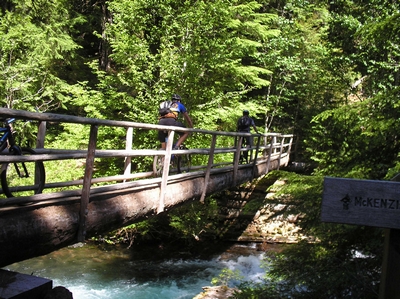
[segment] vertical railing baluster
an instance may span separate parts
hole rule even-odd
[[[281,136],[280,148],[278,162],[278,166],[277,170],[279,170],[281,165],[281,159],[283,152],[285,137],[283,136]]]
[[[133,129],[132,127],[128,127],[126,135],[126,146],[125,148],[127,151],[132,150],[133,138]],[[124,166],[124,175],[129,175],[131,172],[131,160],[132,160],[131,156],[127,156],[129,157],[125,157]],[[124,182],[126,181],[125,179]]]
[[[36,148],[39,149],[44,148],[44,144],[46,132],[46,121],[39,121],[38,127],[38,131],[36,143]],[[38,185],[39,183],[40,177],[35,164],[35,182],[34,180],[35,185]]]
[[[44,143],[46,132],[46,121],[40,121],[38,125],[38,131],[36,143],[36,148],[44,148]]]
[[[158,214],[163,212],[164,210],[165,202],[165,198],[167,190],[167,185],[168,181],[169,171],[171,159],[171,151],[173,144],[174,136],[175,132],[173,131],[169,131],[168,134],[168,139],[166,145],[166,149],[164,159],[164,163],[162,177],[160,189],[159,204],[157,212]]]
[[[216,136],[217,135],[213,134],[210,148],[210,153],[209,155],[207,167],[204,180],[204,187],[200,200],[201,203],[204,203],[204,201],[206,194],[207,189],[210,176],[210,174],[214,159],[214,155],[216,144]]]
[[[241,153],[241,149],[244,136],[240,136],[238,140],[238,142],[236,146],[236,152],[234,156],[233,171],[233,186],[236,186],[237,177],[239,161]]]
[[[86,161],[85,174],[84,174],[82,191],[80,205],[80,216],[79,221],[78,235],[77,237],[79,243],[85,241],[88,210],[88,207],[90,196],[91,181],[93,173],[95,154],[97,140],[98,126],[96,125],[91,125],[89,141],[88,150]]]
[[[253,172],[252,170],[253,178],[254,178],[256,174],[256,166],[257,168],[256,164],[259,151],[260,143],[261,139],[261,135],[258,135],[256,148],[254,157],[253,162]]]
[[[269,171],[271,158],[274,145],[275,140],[275,136],[274,135],[271,139],[271,141],[270,145],[268,158],[266,170],[265,174],[267,174]]]
[[[289,161],[291,152],[291,149],[293,141],[293,136],[294,135],[290,136],[289,144],[287,152],[288,158],[285,166],[288,166]]]

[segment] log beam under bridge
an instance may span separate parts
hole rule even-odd
[[[27,206],[16,206],[12,209],[1,211],[0,222],[0,268],[9,264],[49,253],[63,247],[71,245],[77,242],[77,236],[79,228],[80,206],[79,200],[75,197],[65,198],[45,204],[35,204]],[[120,189],[91,195],[87,209],[85,238],[103,234],[156,215],[159,203],[161,179],[154,178],[145,180],[149,183],[138,187],[122,188],[122,183]],[[287,165],[289,157],[287,156],[281,159],[269,161],[265,160],[257,162],[254,166],[250,164],[239,168],[234,177],[232,168],[226,170],[222,169],[210,174],[207,184],[205,183],[204,172],[173,175],[168,182],[164,203],[164,210],[168,211],[175,207],[193,200],[198,200],[204,195],[203,190],[206,186],[206,194],[209,195],[249,181],[266,173],[272,169],[277,169],[281,166]]]

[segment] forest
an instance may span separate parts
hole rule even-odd
[[[292,160],[310,164],[310,174],[300,175],[275,172],[270,176],[285,177],[289,183],[281,192],[293,194],[299,210],[308,215],[301,224],[304,231],[317,237],[319,243],[301,243],[273,259],[264,285],[243,285],[242,298],[317,298],[323,293],[325,298],[377,298],[382,258],[383,231],[377,228],[320,223],[319,218],[323,176],[381,180],[391,180],[400,170],[400,142],[397,136],[400,131],[400,2],[393,0],[227,0],[214,1],[194,0],[51,0],[2,0],[0,6],[0,100],[2,107],[44,113],[49,112],[89,117],[150,123],[157,123],[158,105],[175,93],[180,94],[196,128],[213,130],[234,131],[243,109],[249,110],[260,132],[294,133],[296,143]],[[71,126],[64,125],[50,131],[49,146],[62,143],[78,149],[84,141]],[[123,132],[111,130],[99,137],[100,147],[109,148],[124,144]],[[135,148],[157,148],[156,135],[140,131],[134,139]],[[34,123],[25,123],[17,128],[19,137],[33,139]],[[201,140],[188,138],[189,147],[201,147]],[[112,171],[112,165],[108,165],[105,171]],[[362,258],[356,258],[354,252],[359,252]]]

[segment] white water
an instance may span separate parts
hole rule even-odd
[[[53,286],[63,286],[69,289],[73,294],[73,299],[108,299],[112,298],[119,299],[131,298],[140,299],[190,299],[202,292],[202,286],[211,286],[211,279],[218,276],[223,268],[227,268],[234,271],[239,270],[241,275],[247,280],[256,281],[261,280],[266,271],[261,268],[262,253],[256,252],[252,255],[238,255],[234,253],[228,253],[205,260],[193,259],[172,259],[156,261],[145,259],[137,259],[128,251],[105,251],[95,247],[84,246],[83,248],[65,248],[45,256],[32,259],[11,265],[4,268],[10,270],[42,277],[53,280]]]

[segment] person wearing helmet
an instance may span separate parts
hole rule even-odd
[[[171,98],[171,102],[165,102],[161,103],[160,108],[168,106],[169,110],[166,114],[160,116],[158,124],[160,125],[171,126],[186,127],[182,122],[178,121],[179,114],[182,114],[186,122],[190,128],[193,128],[193,123],[191,119],[185,106],[181,102],[181,97],[177,94],[173,94]],[[158,130],[158,138],[161,143],[162,150],[166,148],[166,139],[168,135],[168,131]],[[190,132],[176,132],[179,134],[179,138],[175,145],[174,144],[174,149],[177,149],[187,138]]]
[[[259,134],[259,133],[255,125],[254,121],[249,115],[249,111],[247,110],[243,110],[243,115],[239,119],[237,122],[237,132],[243,132],[250,133],[251,127],[253,127],[256,133]],[[245,136],[243,139],[243,144],[246,145],[246,148],[250,148],[252,145],[252,140],[251,136]],[[248,151],[244,151],[243,153],[243,157],[248,163]]]

